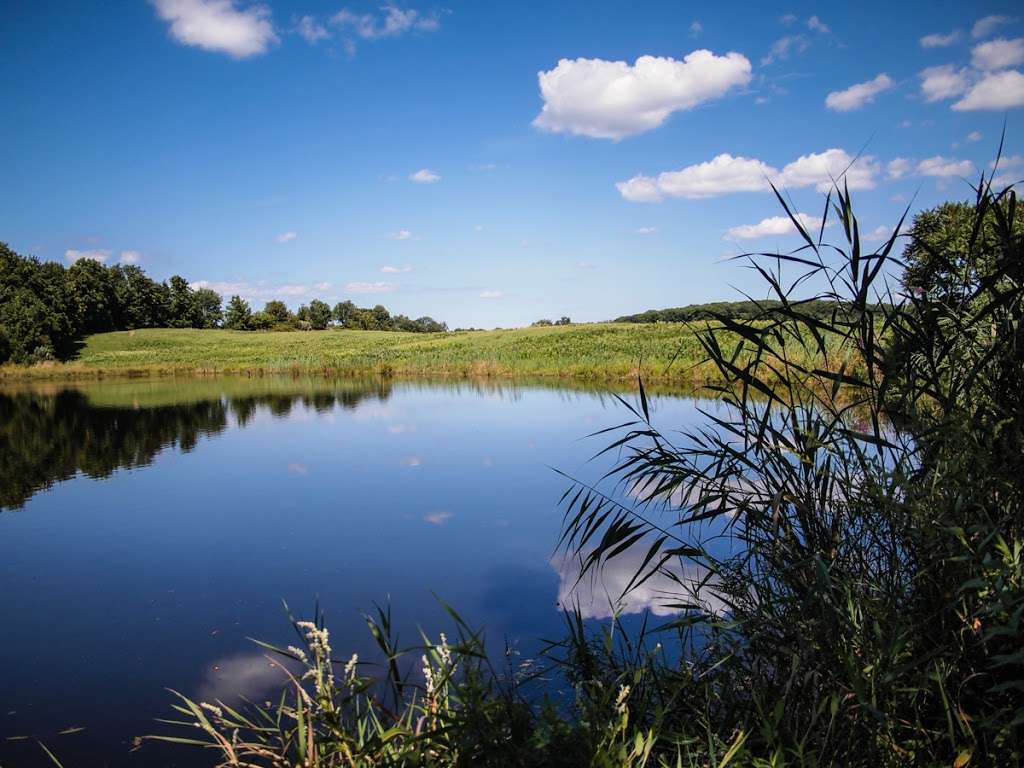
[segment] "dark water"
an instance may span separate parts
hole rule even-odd
[[[164,754],[129,753],[132,736],[158,731],[152,718],[169,715],[168,686],[205,698],[263,697],[276,682],[249,636],[286,644],[292,640],[282,603],[308,617],[317,599],[326,611],[337,655],[372,652],[361,612],[388,601],[403,638],[415,643],[418,626],[435,633],[449,625],[433,593],[454,606],[500,650],[508,642],[528,656],[537,649],[537,637],[558,637],[575,572],[553,553],[562,517],[556,503],[568,483],[549,467],[592,478],[607,466],[586,461],[602,444],[580,439],[594,430],[627,420],[622,406],[606,394],[528,387],[265,380],[137,381],[0,390],[0,767],[41,764],[35,741],[10,741],[28,735],[45,741],[68,766],[168,764]],[[598,585],[585,582],[572,597],[594,621],[610,614],[608,598],[632,573],[628,557]],[[694,400],[664,396],[653,399],[660,423],[685,427],[698,419]],[[652,580],[622,608],[633,615],[656,607],[658,584]],[[195,756],[185,751],[177,764],[193,764]],[[58,733],[74,725],[86,730],[64,736]]]

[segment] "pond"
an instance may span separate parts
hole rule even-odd
[[[311,616],[317,602],[326,611],[336,655],[373,650],[361,612],[389,604],[402,640],[416,642],[419,626],[432,633],[449,625],[438,597],[457,609],[472,625],[486,627],[489,645],[528,656],[538,650],[538,638],[561,635],[564,604],[578,602],[584,616],[598,621],[611,613],[609,598],[631,573],[631,561],[572,591],[577,575],[554,551],[562,521],[558,501],[569,483],[553,467],[580,478],[596,478],[609,465],[588,460],[604,443],[581,437],[628,419],[623,405],[607,393],[530,386],[269,379],[136,380],[0,388],[0,755],[0,766],[35,764],[40,751],[26,735],[54,747],[66,765],[154,765],[152,754],[130,752],[132,737],[158,731],[153,719],[170,715],[168,686],[205,699],[262,698],[275,683],[251,637],[286,644],[292,640],[282,600],[299,616]],[[661,394],[652,399],[659,423],[676,427],[696,423],[698,400]],[[656,581],[619,606],[627,615],[655,609]],[[177,765],[191,764],[186,750]]]

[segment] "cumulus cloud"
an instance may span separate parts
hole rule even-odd
[[[886,241],[892,236],[895,227],[882,225],[863,235],[863,240],[870,242],[879,242]]]
[[[313,17],[308,15],[300,18],[296,24],[295,31],[309,43],[314,46],[318,41],[331,37],[329,31]]]
[[[345,292],[355,294],[375,294],[392,292],[398,288],[397,283],[387,282],[357,282],[348,282],[344,287]]]
[[[780,236],[794,233],[798,230],[789,216],[776,216],[763,219],[756,224],[749,224],[737,226],[729,229],[723,238],[728,240],[753,239],[769,236]],[[812,231],[820,229],[822,225],[822,219],[814,217],[804,213],[794,214],[806,231]]]
[[[916,171],[921,175],[935,177],[967,176],[975,171],[972,161],[950,159],[940,156],[935,156],[921,161],[917,164]]]
[[[913,165],[909,159],[903,158],[896,158],[887,163],[887,174],[890,179],[899,179],[907,175],[912,171]]]
[[[379,270],[383,273],[390,274],[398,274],[411,272],[413,268],[410,266],[397,267],[395,266],[384,266]]]
[[[927,48],[947,47],[956,43],[960,38],[961,34],[960,30],[955,30],[950,33],[945,35],[936,33],[927,35],[919,39],[920,47]]]
[[[1024,38],[1007,39],[1003,38],[999,38],[976,45],[972,50],[972,64],[975,68],[986,71],[1004,69],[1016,66],[1024,62]]]
[[[132,250],[125,250],[120,253],[119,263],[126,265],[137,265],[141,259],[141,255],[138,251]]]
[[[758,192],[770,189],[769,180],[782,187],[797,188],[813,186],[820,191],[828,191],[834,182],[844,178],[851,190],[872,189],[880,167],[873,157],[865,156],[856,160],[842,149],[832,148],[820,153],[813,153],[803,156],[788,164],[780,171],[760,160],[722,153],[709,161],[689,166],[680,170],[664,172],[655,177],[639,175],[616,185],[622,197],[633,202],[655,202],[667,197],[680,197],[688,199],[706,198],[741,192]]]
[[[409,175],[409,179],[414,182],[424,184],[430,184],[435,183],[441,180],[441,176],[430,169],[424,168]]]
[[[407,240],[412,239],[412,232],[406,229],[401,229],[394,232],[387,234],[388,238],[396,240]]]
[[[287,243],[293,241],[297,238],[297,233],[293,231],[289,231],[278,235],[275,239],[277,243]]]
[[[952,105],[952,109],[956,111],[991,110],[1002,110],[1024,105],[1024,74],[1016,70],[1007,70],[1002,72],[988,73],[971,87],[963,97]]]
[[[170,23],[170,35],[180,43],[210,51],[221,52],[240,59],[264,53],[273,45],[279,42],[272,23],[270,9],[265,5],[257,4],[242,8],[233,0],[151,0],[161,19]]]
[[[725,95],[730,89],[746,85],[751,80],[751,63],[742,54],[731,52],[719,57],[706,49],[690,52],[682,61],[669,57],[641,56],[631,65],[624,61],[609,61],[601,59],[562,59],[554,69],[537,73],[544,106],[532,125],[546,131],[616,140],[657,128],[674,112],[687,110]]]
[[[981,39],[987,37],[999,27],[1017,21],[1014,18],[1003,15],[989,15],[977,21],[973,26],[971,36],[976,39]]]
[[[111,254],[110,250],[101,249],[83,250],[69,249],[65,251],[64,257],[69,263],[73,263],[82,259],[90,260],[102,263],[106,262],[109,258]]]
[[[498,299],[503,298],[505,294],[501,291],[493,290],[485,290],[479,294],[479,298],[484,299]]]
[[[436,16],[426,16],[414,9],[402,9],[392,5],[381,7],[382,14],[378,15],[369,13],[359,14],[343,9],[331,18],[331,23],[342,29],[349,30],[359,38],[366,40],[397,37],[412,31],[432,32],[440,28],[440,22]]]
[[[831,92],[827,95],[825,103],[827,107],[835,111],[845,112],[858,109],[874,101],[875,96],[891,88],[894,83],[887,74],[883,73],[871,80],[853,85],[844,90]]]
[[[919,74],[921,81],[921,91],[926,101],[932,102],[955,97],[964,93],[970,85],[969,73],[965,68],[959,69],[952,65],[942,65],[924,69]]]

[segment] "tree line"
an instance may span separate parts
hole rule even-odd
[[[446,332],[448,326],[429,317],[411,319],[403,315],[391,315],[385,307],[359,308],[348,300],[332,307],[317,299],[293,312],[281,301],[268,301],[262,310],[254,312],[246,301],[236,294],[224,305],[220,294],[206,287],[193,288],[186,279],[176,274],[164,283],[153,280],[138,266],[120,264],[107,266],[90,259],[81,259],[68,266],[18,254],[0,242],[0,362],[29,363],[69,357],[82,337],[93,333],[161,327],[180,328],[225,328],[237,330],[300,330],[323,329],[333,325],[351,329],[426,332]]]
[[[687,305],[682,307],[649,310],[639,313],[617,317],[613,322],[622,323],[693,322],[693,321],[719,319],[725,317],[734,320],[748,320],[763,319],[766,313],[777,312],[784,307],[780,300],[717,302]],[[822,320],[830,320],[838,308],[836,302],[817,299],[800,303],[801,310],[804,314]]]

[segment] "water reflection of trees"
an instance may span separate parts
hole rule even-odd
[[[336,408],[353,409],[368,398],[385,401],[390,395],[390,386],[350,387],[296,394],[278,392],[217,397],[178,404],[163,404],[141,407],[133,404],[93,406],[85,392],[72,388],[47,392],[29,391],[0,394],[0,510],[20,508],[36,493],[80,473],[94,479],[106,478],[118,469],[149,465],[162,450],[175,447],[184,452],[192,451],[201,438],[215,435],[227,428],[232,419],[239,427],[247,426],[261,409],[280,419],[289,415],[297,404],[321,414]]]

